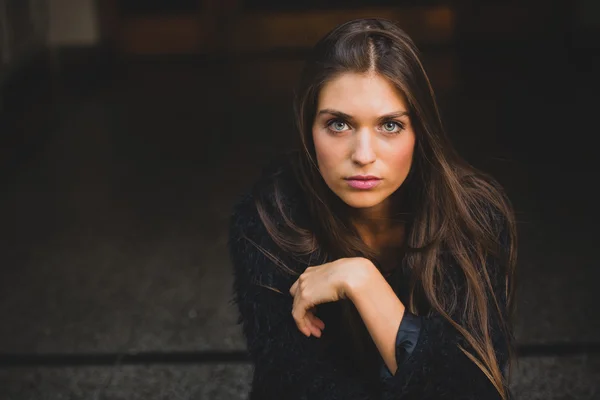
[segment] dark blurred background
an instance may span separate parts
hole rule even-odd
[[[596,0],[425,0],[333,1],[303,0],[0,0],[0,235],[0,399],[244,399],[252,376],[231,299],[231,269],[225,248],[228,216],[234,201],[248,187],[269,159],[292,145],[291,94],[307,51],[322,35],[337,24],[358,17],[378,16],[396,20],[418,43],[435,87],[447,128],[458,149],[473,164],[492,174],[504,185],[516,208],[520,234],[519,285],[516,330],[519,359],[511,381],[517,399],[600,399],[600,338],[597,186],[597,148],[600,77],[600,2]]]

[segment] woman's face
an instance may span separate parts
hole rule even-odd
[[[415,144],[415,136],[404,97],[389,81],[375,73],[344,73],[324,85],[319,94],[315,120],[312,127],[312,131],[318,164],[322,177],[331,190],[349,206],[362,209],[381,207],[385,202],[404,182],[410,170]]]

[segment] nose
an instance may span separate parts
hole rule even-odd
[[[353,144],[351,159],[354,163],[360,166],[364,166],[375,162],[376,158],[372,134],[366,128],[357,132]]]

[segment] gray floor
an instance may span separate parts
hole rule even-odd
[[[12,126],[16,135],[28,135],[14,147],[13,157],[5,163],[5,188],[0,211],[3,259],[0,280],[0,354],[91,355],[85,365],[0,365],[0,399],[243,399],[252,374],[247,363],[153,363],[146,365],[94,365],[93,354],[158,352],[244,351],[244,344],[230,300],[231,272],[225,249],[226,224],[232,204],[272,155],[291,146],[290,89],[301,64],[297,59],[248,60],[223,64],[180,61],[138,61],[116,65],[112,73],[93,84],[81,77],[58,84],[51,102],[32,104]],[[553,57],[530,62],[533,72],[508,63],[502,53],[476,59],[451,51],[431,60],[451,59],[456,71],[439,76],[440,98],[454,141],[469,160],[494,174],[508,190],[517,211],[520,232],[519,289],[516,333],[519,344],[527,351],[520,359],[512,381],[518,399],[600,399],[600,322],[597,306],[596,204],[588,187],[598,179],[586,158],[590,148],[565,137],[565,129],[595,129],[589,111],[595,108],[587,81],[559,82],[553,89],[542,82],[557,71],[535,71],[535,66]],[[588,116],[572,121],[574,109]],[[570,98],[565,113],[563,104],[555,98]],[[597,344],[578,349],[577,344]],[[516,82],[526,78],[528,86]]]

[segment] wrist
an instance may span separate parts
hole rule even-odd
[[[356,259],[356,265],[353,269],[354,273],[350,275],[344,282],[344,287],[345,297],[354,302],[354,299],[370,287],[378,275],[378,271],[375,265],[368,259],[360,257]]]

